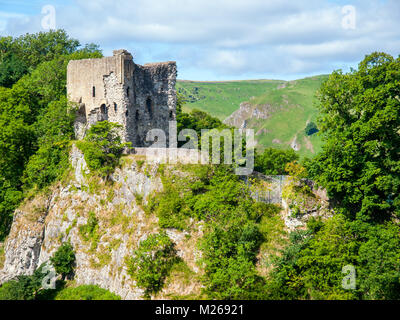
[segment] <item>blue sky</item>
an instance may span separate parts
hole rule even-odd
[[[54,6],[56,27],[65,29],[71,36],[80,40],[82,44],[93,42],[100,45],[105,55],[110,55],[113,49],[124,48],[132,52],[138,64],[156,61],[176,60],[178,65],[178,75],[179,79],[202,80],[268,79],[282,79],[289,80],[317,74],[329,73],[336,69],[347,71],[358,63],[365,55],[374,51],[384,51],[396,57],[400,55],[400,0],[350,0],[346,1],[320,0],[134,0],[127,1],[82,0],[25,0],[0,0],[0,36],[16,36],[29,32],[44,31],[42,22],[45,17],[41,9],[48,4]],[[356,11],[346,11],[343,6],[350,6]]]

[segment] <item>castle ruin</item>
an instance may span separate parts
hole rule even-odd
[[[160,129],[164,131],[168,142],[169,130],[169,121],[176,120],[176,92],[175,88],[177,72],[176,62],[167,62],[146,64],[142,66],[134,63],[131,54],[125,50],[115,50],[112,57],[107,57],[96,59],[73,60],[69,62],[67,70],[67,93],[70,100],[79,104],[79,108],[75,126],[76,137],[81,140],[90,126],[97,122],[106,120],[123,125],[120,134],[123,142],[131,142],[134,147],[147,147],[153,143],[146,140],[147,132],[152,129]]]

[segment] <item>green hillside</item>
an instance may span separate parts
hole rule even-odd
[[[183,81],[178,81],[176,87],[178,92],[184,95],[186,99],[185,111],[189,111],[193,109],[198,109],[207,112],[221,120],[224,120],[239,108],[240,103],[247,101],[253,97],[259,96],[264,94],[284,83],[286,81],[276,80],[252,80],[248,81],[207,82]]]
[[[221,82],[204,82],[178,81],[177,90],[187,98],[185,107],[188,111],[196,108],[207,112],[223,121],[232,115],[230,119],[238,119],[242,122],[246,120],[246,127],[254,129],[256,133],[256,138],[260,147],[289,148],[295,140],[301,156],[312,156],[320,150],[322,144],[317,134],[308,137],[304,131],[308,121],[316,122],[318,112],[315,106],[315,94],[321,84],[328,76],[322,75],[293,81],[267,80]],[[236,112],[242,102],[248,102],[249,116]],[[257,118],[250,115],[256,113],[269,113],[267,118]],[[233,124],[228,118],[227,123]]]
[[[280,140],[283,146],[289,146],[297,135],[297,141],[300,146],[299,154],[310,156],[319,151],[321,142],[317,134],[307,138],[304,131],[308,121],[316,122],[318,111],[315,106],[315,95],[320,86],[327,77],[326,75],[298,80],[293,82],[289,82],[286,88],[272,90],[267,93],[250,100],[249,102],[254,106],[261,105],[269,105],[277,107],[270,118],[260,120],[254,119],[249,121],[248,127],[253,128],[261,133],[257,137],[259,144],[266,147],[277,146],[274,140]]]

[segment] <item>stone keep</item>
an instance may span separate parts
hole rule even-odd
[[[132,143],[132,146],[141,147],[147,147],[154,143],[146,141],[146,136],[150,129],[160,129],[165,132],[167,141],[169,133],[169,121],[176,120],[176,92],[175,88],[177,72],[176,63],[172,62],[152,63],[141,66],[134,63],[131,54],[125,50],[115,50],[112,57],[107,57],[96,59],[73,60],[69,62],[67,70],[67,93],[70,100],[77,103],[79,107],[77,118],[75,122],[75,131],[77,139],[82,139],[89,127],[99,121],[107,120],[123,125],[120,134],[123,141]]]

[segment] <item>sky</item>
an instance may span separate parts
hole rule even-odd
[[[314,75],[330,73],[334,70],[341,69],[346,72],[353,68],[368,54],[379,50],[398,58],[400,52],[400,0],[244,0],[71,0],[0,0],[0,36],[14,36],[53,29],[65,29],[71,37],[78,39],[82,44],[93,43],[100,45],[104,55],[111,55],[114,49],[126,49],[133,54],[135,62],[139,64],[161,61],[177,61],[179,79],[209,81],[252,79],[273,79],[292,80]]]

